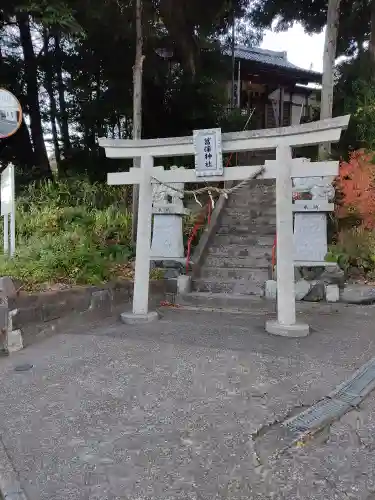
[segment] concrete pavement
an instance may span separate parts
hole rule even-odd
[[[291,450],[279,459],[269,459],[259,437],[267,433],[270,426],[322,398],[375,354],[374,335],[375,307],[313,306],[307,308],[301,316],[313,326],[313,335],[304,339],[286,339],[270,336],[264,332],[264,319],[269,316],[268,306],[255,308],[251,314],[244,315],[190,311],[167,311],[159,323],[130,327],[113,321],[93,326],[76,328],[36,344],[11,358],[0,360],[0,434],[5,449],[28,500],[93,500],[266,499],[371,499],[375,493],[375,398],[371,395],[358,410],[353,410],[307,447]],[[16,366],[29,363],[35,365],[29,371],[16,372]]]

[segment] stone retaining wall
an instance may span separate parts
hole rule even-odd
[[[54,325],[65,319],[73,319],[79,317],[95,319],[112,315],[118,310],[130,310],[133,294],[133,282],[129,281],[110,283],[101,287],[90,286],[84,287],[79,287],[63,290],[32,293],[21,292],[16,295],[7,297],[8,326],[7,330],[8,336],[8,347],[10,351],[20,349],[19,344],[26,346],[34,342],[41,331],[54,330]],[[166,280],[150,281],[150,307],[154,308],[159,306],[161,301],[170,299],[170,283]],[[16,344],[12,349],[12,341]]]

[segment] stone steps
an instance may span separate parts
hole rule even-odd
[[[257,215],[256,211],[249,211],[248,213],[244,213],[241,217],[237,214],[232,215],[225,213],[222,215],[221,222],[222,225],[232,225],[236,227],[241,226],[247,227],[253,225],[253,224],[265,226],[274,225],[274,217],[276,217],[276,213],[273,217],[269,215],[263,215],[263,212],[261,210]]]
[[[234,294],[264,296],[264,284],[254,282],[250,281],[242,281],[234,279],[225,281],[209,280],[205,278],[193,280],[193,289],[197,292],[207,292],[215,294],[219,293]]]
[[[214,309],[224,309],[236,311],[245,311],[243,312],[251,311],[254,306],[259,313],[259,305],[263,305],[268,310],[270,305],[270,301],[255,295],[247,295],[232,293],[221,293],[199,292],[194,292],[186,294],[180,295],[178,299],[178,304],[182,306],[187,306]]]
[[[222,234],[216,234],[215,238],[209,251],[216,248],[220,248],[227,247],[228,249],[233,246],[240,248],[247,248],[272,247],[274,243],[275,234],[267,235],[260,235],[254,234],[250,235],[246,233],[238,234],[231,234],[231,235],[220,233]]]
[[[233,194],[229,198],[229,200],[237,199],[235,200],[244,199],[259,198],[270,195],[271,196],[275,196],[276,188],[276,183],[271,180],[262,180],[258,182],[254,181],[252,183],[245,185],[233,192]]]
[[[221,224],[217,231],[217,235],[225,234],[226,235],[232,235],[239,236],[244,235],[248,236],[261,235],[269,235],[276,236],[276,224],[257,224],[243,224],[235,226],[230,224]]]
[[[219,281],[237,280],[244,281],[252,281],[262,283],[268,279],[269,271],[268,266],[263,266],[248,268],[250,267],[228,268],[209,267],[205,265],[201,272],[201,278],[213,279]]]
[[[271,205],[275,205],[276,199],[276,193],[267,193],[259,197],[249,198],[249,196],[245,196],[235,195],[229,197],[227,204],[227,208],[243,207],[254,206],[258,206],[265,207]]]
[[[263,296],[265,283],[270,278],[272,249],[276,233],[275,182],[271,180],[255,180],[238,189],[229,198],[224,208],[220,218],[219,226],[209,248],[197,279],[193,280],[193,291],[200,293],[207,293],[212,295],[223,294],[227,297],[232,295],[236,296]]]
[[[223,215],[232,217],[245,218],[250,217],[248,218],[268,217],[272,218],[276,217],[276,206],[269,204],[262,206],[258,204],[253,203],[246,206],[240,207],[238,206],[228,207],[223,211]]]
[[[267,268],[271,263],[271,254],[263,254],[263,256],[234,257],[222,256],[215,256],[209,255],[206,260],[206,267],[214,267],[223,269],[230,268],[252,268],[263,267]]]
[[[239,244],[219,244],[211,247],[208,251],[208,257],[237,257],[241,258],[252,257],[256,258],[267,257],[271,257],[272,251],[273,239],[269,237],[269,240],[262,245],[259,243],[260,239],[254,239],[253,245]]]

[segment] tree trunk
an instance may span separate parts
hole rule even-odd
[[[28,14],[22,12],[17,15],[17,21],[20,33],[20,39],[23,52],[25,76],[27,87],[27,95],[28,111],[30,118],[30,125],[31,135],[34,147],[36,163],[40,170],[41,175],[51,179],[52,174],[43,135],[43,130],[40,110],[38,89],[37,70],[37,64],[34,52],[30,30],[29,19]]]
[[[232,58],[232,85],[231,90],[232,88],[231,97],[231,105],[232,111],[234,107],[235,109],[235,41],[235,34],[236,36],[235,30],[236,24],[235,15],[233,11],[232,32],[231,48]],[[239,92],[239,90],[236,91]]]
[[[117,115],[117,124],[118,134],[118,138],[121,139],[122,137],[122,133],[121,120],[119,115]]]
[[[334,73],[337,45],[338,29],[339,25],[340,9],[340,0],[329,0],[328,6],[327,21],[323,60],[323,72],[321,98],[321,106],[320,119],[332,118],[333,102],[334,78]],[[331,152],[331,143],[324,143],[319,146],[319,158],[323,159],[329,157]]]
[[[372,64],[372,74],[374,74],[375,72],[375,0],[372,0],[371,5],[371,30],[369,44],[369,52],[370,60]]]
[[[54,73],[50,55],[49,50],[49,38],[46,30],[44,30],[43,35],[44,54],[46,63],[45,68],[45,84],[49,99],[50,105],[50,119],[55,155],[55,160],[58,168],[59,167],[61,160],[59,141],[58,133],[56,124],[57,116],[57,108],[56,101],[54,93],[53,84],[53,77]]]
[[[66,103],[65,98],[65,87],[62,74],[63,52],[61,48],[60,40],[60,36],[56,34],[55,39],[55,53],[57,65],[57,80],[59,100],[60,115],[59,120],[63,146],[65,154],[66,154],[70,151],[71,147],[68,122],[68,116]]]
[[[102,94],[101,93],[101,74],[100,69],[99,67],[96,77],[96,116],[98,117],[96,122],[97,128],[97,136],[100,137],[104,137],[106,132],[105,131],[105,127],[102,119],[103,117],[100,103]]]
[[[142,134],[142,88],[143,66],[143,44],[142,21],[142,0],[136,0],[136,54],[135,63],[133,69],[133,139],[140,139]],[[132,214],[133,218],[132,227],[132,239],[133,243],[136,243],[138,211],[139,187],[138,185],[134,185],[133,190],[133,195]],[[140,168],[140,158],[135,158],[133,163],[133,167]]]
[[[15,163],[22,170],[27,173],[27,177],[31,179],[34,165],[34,152],[28,128],[24,120],[23,116],[20,127],[17,132],[5,140],[0,142],[0,152],[2,160],[6,163],[7,161]]]

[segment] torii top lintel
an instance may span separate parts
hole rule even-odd
[[[332,143],[338,141],[342,131],[348,127],[350,115],[349,115],[293,126],[278,128],[230,133],[223,133],[222,138],[222,152],[254,151],[274,149],[281,145],[288,146],[305,146],[328,142]],[[160,157],[194,155],[193,136],[170,138],[131,140],[99,138],[99,146],[104,147],[108,158],[133,158],[144,156]]]

